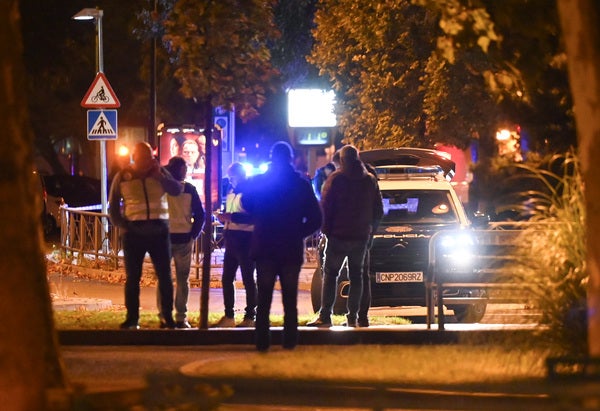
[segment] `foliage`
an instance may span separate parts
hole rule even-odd
[[[416,0],[363,2],[359,4],[346,0],[322,0],[316,14],[315,45],[308,59],[319,68],[322,75],[328,76],[337,92],[339,123],[347,141],[365,148],[408,145],[431,146],[438,141],[464,148],[474,139],[481,139],[481,148],[491,148],[496,128],[518,125],[529,134],[530,149],[560,149],[574,144],[575,136],[563,49],[560,43],[556,8],[541,0],[519,1]]]
[[[246,1],[231,0],[219,1],[177,0],[164,23],[165,33],[163,38],[175,69],[174,75],[181,83],[180,91],[186,97],[202,102],[207,101],[214,107],[220,106],[229,110],[233,105],[241,119],[248,120],[258,115],[258,108],[264,104],[267,92],[273,85],[278,73],[270,63],[271,54],[267,46],[278,34],[273,22],[272,9],[273,2],[260,0]]]
[[[572,150],[563,156],[554,156],[549,163],[554,169],[545,169],[523,166],[537,182],[541,184],[540,188],[522,193],[531,200],[522,206],[532,214],[532,224],[524,229],[518,240],[518,247],[521,251],[515,271],[517,278],[527,284],[533,298],[533,305],[542,311],[542,321],[549,325],[552,341],[560,345],[563,350],[570,354],[579,354],[586,351],[586,287],[588,280],[586,266],[584,189],[579,162]]]
[[[529,133],[531,148],[537,150],[551,149],[563,152],[569,147],[576,144],[575,128],[573,119],[572,104],[568,83],[564,47],[560,40],[560,31],[556,5],[543,0],[508,0],[500,2],[493,0],[474,2],[462,0],[414,0],[414,3],[426,7],[439,16],[442,32],[437,41],[438,49],[444,60],[453,64],[465,64],[473,74],[480,74],[488,92],[497,102],[496,110],[503,114],[493,126],[518,124]],[[477,102],[486,103],[478,98]]]
[[[427,59],[435,47],[430,31],[435,29],[435,20],[423,9],[410,5],[408,1],[357,2],[349,0],[326,0],[321,2],[315,16],[316,27],[314,31],[315,45],[308,60],[320,68],[320,73],[328,77],[337,93],[338,103],[337,107],[338,123],[345,136],[345,141],[363,148],[386,147],[408,145],[423,135],[424,121],[422,114],[423,91],[420,82]]]

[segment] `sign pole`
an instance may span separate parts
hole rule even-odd
[[[103,241],[108,234],[108,220],[106,216],[108,213],[108,209],[107,194],[108,188],[106,140],[102,139],[100,142],[100,163],[101,197],[101,211],[104,216],[102,218],[103,234],[102,248],[105,253],[108,251],[108,246],[107,241]],[[97,71],[103,73],[104,71],[103,48],[103,37],[102,22],[103,12],[96,19],[97,56],[98,56],[97,66]]]

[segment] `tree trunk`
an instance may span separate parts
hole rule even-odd
[[[47,408],[45,393],[48,388],[61,388],[65,385],[53,323],[52,310],[47,280],[41,228],[41,193],[36,192],[33,170],[33,139],[27,111],[25,72],[22,60],[23,51],[22,46],[18,0],[0,1],[0,109],[0,123],[2,127],[0,150],[0,249],[2,253],[0,260],[0,313],[2,320],[0,331],[0,406],[3,410],[43,410]]]
[[[593,357],[600,357],[600,245],[595,237],[600,230],[600,140],[600,3],[596,0],[558,0],[558,6],[564,39],[566,46],[570,85],[573,97],[579,144],[579,154],[585,186],[586,206],[587,258],[586,262],[589,279],[587,294],[588,314],[588,333],[589,355]]]

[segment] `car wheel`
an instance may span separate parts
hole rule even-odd
[[[481,321],[485,314],[487,306],[487,303],[483,302],[478,302],[471,305],[459,305],[447,306],[454,311],[454,315],[457,321],[461,323],[476,323]],[[482,290],[475,292],[471,292],[471,296],[475,297],[486,298],[486,292]]]
[[[338,279],[336,294],[336,297],[333,309],[333,315],[339,315],[346,314],[347,310],[347,304],[348,286],[347,277],[341,275]],[[322,272],[320,267],[316,268],[311,281],[311,302],[314,312],[317,313],[321,306],[322,282]]]

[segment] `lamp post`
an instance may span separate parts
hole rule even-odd
[[[103,35],[102,26],[103,10],[96,8],[84,8],[71,18],[75,20],[95,20],[96,32],[96,71],[104,73],[103,48]],[[100,170],[101,192],[101,211],[105,216],[108,212],[107,197],[107,165],[106,144],[106,140],[100,140]],[[108,233],[108,222],[104,216],[102,224],[104,230],[104,234]],[[103,250],[106,251],[106,242],[103,241]]]

